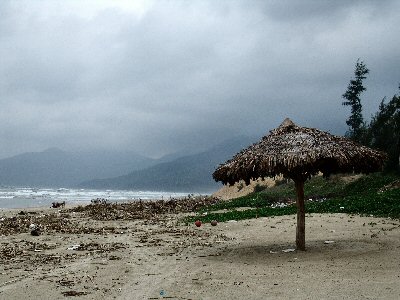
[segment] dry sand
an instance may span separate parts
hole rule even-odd
[[[212,196],[218,198],[222,200],[227,200],[236,198],[244,196],[252,193],[257,185],[261,186],[265,188],[274,186],[276,181],[277,180],[282,180],[281,176],[276,178],[269,178],[253,180],[247,185],[242,181],[231,186],[227,185],[222,186],[219,190],[215,192]]]
[[[306,238],[307,252],[283,252],[283,250],[294,248],[295,216],[287,216],[220,223],[214,227],[205,223],[199,229],[193,225],[187,226],[177,222],[182,215],[165,215],[158,220],[114,221],[94,221],[77,213],[66,216],[85,227],[100,229],[95,233],[45,233],[37,237],[32,236],[27,232],[0,237],[1,241],[0,258],[0,299],[64,299],[69,295],[75,299],[400,299],[400,222],[396,220],[338,214],[310,215],[306,217]],[[4,211],[0,212],[0,218],[15,215],[15,211]],[[67,250],[74,245],[82,245],[76,250]]]
[[[286,180],[281,176],[277,176],[274,178],[267,177],[263,179],[252,180],[247,186],[243,180],[231,186],[227,185],[222,186],[219,190],[212,194],[212,196],[222,200],[228,200],[240,197],[245,196],[253,192],[257,185],[263,188],[269,188],[275,186],[277,181],[285,181],[289,182],[291,180]],[[345,182],[347,184],[356,180],[365,175],[362,174],[351,175],[345,174],[338,174],[336,175],[332,175],[331,178],[335,178]],[[324,176],[320,172],[317,176]]]

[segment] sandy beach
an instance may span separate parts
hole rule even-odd
[[[306,216],[306,252],[293,251],[296,221],[294,216],[273,217],[220,223],[216,226],[205,224],[198,228],[194,224],[186,225],[179,221],[186,213],[170,214],[155,214],[141,218],[125,218],[123,214],[110,220],[98,220],[85,212],[47,209],[26,209],[22,215],[18,210],[0,210],[1,243],[0,256],[0,299],[64,299],[68,297],[80,299],[400,299],[400,221],[396,220],[340,214],[315,214]],[[39,236],[32,236],[25,225],[33,220],[44,220],[46,225]]]

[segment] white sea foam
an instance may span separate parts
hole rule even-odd
[[[187,196],[187,193],[156,192],[148,191],[113,190],[97,190],[75,189],[66,189],[64,188],[54,189],[20,188],[0,188],[0,208],[17,208],[48,206],[55,201],[66,201],[67,203],[80,204],[90,203],[91,199],[101,198],[106,199],[112,202],[118,201],[145,200],[150,200],[176,198]]]

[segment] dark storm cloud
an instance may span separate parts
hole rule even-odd
[[[26,151],[39,150],[54,146],[71,150],[103,148],[136,150],[149,155],[159,155],[184,148],[200,149],[236,134],[261,135],[277,125],[288,115],[301,125],[314,126],[340,134],[346,130],[345,121],[349,113],[348,108],[341,107],[341,97],[353,73],[354,65],[359,56],[372,71],[366,82],[368,90],[363,96],[364,114],[367,118],[376,110],[382,97],[395,94],[400,76],[398,65],[399,23],[397,15],[400,5],[398,1],[185,1],[124,2],[123,6],[104,1],[67,1],[63,2],[41,1],[2,1],[0,5],[0,99],[2,106],[0,113],[2,147],[0,157]]]

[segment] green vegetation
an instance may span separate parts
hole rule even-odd
[[[306,213],[342,213],[368,215],[372,215],[378,217],[383,217],[400,218],[400,188],[382,189],[387,185],[400,180],[400,176],[395,174],[385,174],[377,173],[364,176],[348,184],[337,175],[327,180],[319,176],[313,178],[305,183],[305,199],[309,199],[306,203]],[[212,220],[216,220],[220,222],[231,220],[238,220],[270,216],[292,215],[296,213],[294,184],[290,182],[286,184],[281,184],[271,188],[242,197],[228,201],[219,203],[202,209],[197,216],[190,217],[185,219],[186,222],[193,222],[198,219],[204,222],[209,222]],[[280,203],[290,203],[286,206],[280,207],[271,207]],[[218,210],[227,210],[219,213]]]
[[[345,100],[341,105],[351,106],[351,114],[346,122],[349,127],[346,135],[353,140],[369,147],[383,151],[388,154],[388,160],[385,167],[386,171],[400,171],[399,159],[400,155],[400,94],[395,94],[390,101],[386,103],[386,96],[382,100],[378,110],[372,118],[371,122],[367,123],[364,119],[362,113],[362,106],[360,96],[366,89],[362,83],[369,71],[364,62],[357,60],[354,73],[355,77],[350,82],[346,91],[342,96]]]
[[[317,176],[306,182],[304,188],[306,203],[306,213],[342,213],[370,215],[384,217],[400,218],[400,184],[396,184],[395,188],[381,190],[384,186],[394,182],[400,182],[400,94],[394,95],[390,101],[386,103],[384,98],[381,103],[378,111],[372,118],[371,122],[367,123],[363,119],[360,95],[367,89],[363,84],[369,71],[363,61],[357,60],[353,79],[351,79],[346,91],[342,96],[344,100],[342,105],[351,107],[351,113],[346,123],[350,127],[346,135],[353,140],[370,147],[386,152],[389,156],[385,168],[385,172],[396,172],[383,174],[378,173],[365,176],[354,182],[347,183],[337,176],[327,180]],[[264,190],[257,184],[252,194],[204,208],[200,211],[198,216],[187,218],[186,222],[191,222],[197,219],[208,222],[214,219],[218,221],[237,220],[268,216],[295,214],[297,210],[295,204],[295,190],[294,183],[280,180],[275,187]],[[217,212],[220,210],[228,210],[223,212]]]
[[[371,147],[385,151],[388,155],[387,170],[399,170],[400,140],[400,94],[393,96],[389,102],[385,103],[385,97],[382,101],[379,107],[379,110],[372,119],[367,132],[367,139]]]
[[[349,130],[347,134],[350,138],[358,142],[362,143],[364,142],[363,137],[365,136],[366,126],[362,114],[362,106],[360,98],[361,93],[367,89],[363,85],[363,80],[366,79],[366,76],[369,72],[369,70],[363,62],[358,59],[356,63],[354,74],[355,74],[355,78],[350,80],[350,82],[346,91],[342,96],[346,100],[342,102],[342,105],[347,106],[351,106],[351,114],[346,123],[349,127]]]

